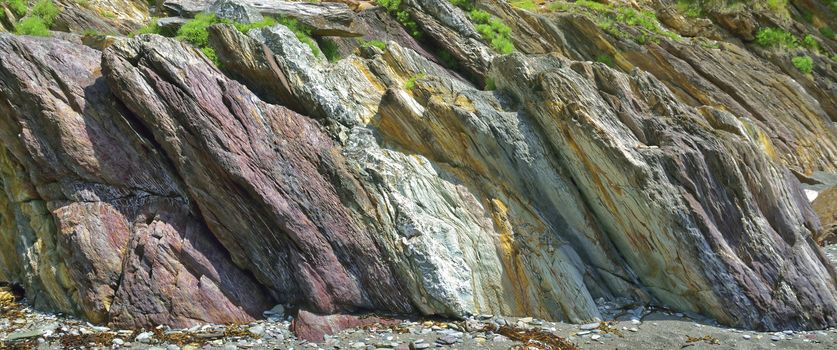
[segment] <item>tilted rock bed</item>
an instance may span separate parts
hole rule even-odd
[[[802,85],[736,47],[718,51],[670,41],[635,52],[628,43],[617,43],[626,54],[618,69],[582,60],[588,53],[570,52],[556,31],[603,40],[603,33],[560,15],[537,18],[552,24],[541,47],[553,53],[490,54],[459,8],[416,0],[406,6],[443,46],[466,61],[461,73],[471,81],[392,41],[384,48],[370,46],[336,62],[326,62],[281,24],[242,33],[227,24],[209,27],[209,45],[217,52],[221,69],[186,43],[154,35],[115,39],[103,52],[59,39],[0,35],[0,279],[22,283],[34,308],[55,310],[118,329],[252,323],[274,304],[296,304],[302,312],[326,315],[370,312],[463,319],[471,315],[494,314],[583,323],[609,318],[600,299],[618,309],[651,304],[744,328],[776,331],[829,328],[837,324],[836,272],[813,238],[822,228],[798,182],[805,171],[836,169],[828,103],[818,104],[817,85]],[[729,75],[717,63],[736,55],[745,57],[738,70],[753,74]],[[335,318],[324,334],[359,325],[357,319]],[[497,90],[486,91],[473,86],[490,80]],[[744,82],[733,90],[724,78]],[[645,61],[650,56],[676,65]],[[799,140],[821,140],[819,147]]]

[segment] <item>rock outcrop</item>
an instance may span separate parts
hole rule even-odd
[[[185,326],[200,322],[236,322],[252,319],[274,304],[293,304],[303,318],[296,326],[312,337],[363,321],[345,314],[368,311],[457,317],[488,313],[584,322],[613,316],[603,305],[653,304],[706,315],[731,326],[775,330],[837,326],[837,275],[815,242],[824,229],[799,184],[815,171],[837,172],[837,140],[834,127],[833,71],[806,81],[775,62],[774,54],[730,42],[711,47],[674,36],[644,45],[605,31],[584,13],[532,13],[495,1],[479,1],[476,6],[512,23],[516,53],[500,56],[486,43],[466,12],[448,2],[405,0],[401,7],[425,29],[427,50],[401,32],[367,33],[389,25],[380,9],[356,14],[346,4],[281,2],[257,7],[262,15],[291,10],[298,19],[319,10],[346,13],[352,20],[313,24],[321,36],[361,35],[394,39],[383,45],[365,45],[333,63],[317,55],[283,24],[241,31],[228,24],[208,27],[209,43],[220,66],[186,43],[155,35],[118,39],[102,52],[61,40],[0,35],[0,279],[21,282],[35,305],[81,315],[92,321],[125,327],[161,324]],[[715,17],[688,33],[698,40],[729,35]],[[172,0],[166,6],[186,17],[209,8],[211,2]],[[433,48],[442,48],[461,60],[458,73],[434,63]],[[614,58],[610,65],[587,61],[603,53]],[[669,13],[672,28],[688,20]],[[328,31],[333,22],[352,29]],[[487,82],[493,91],[477,89]]]
[[[260,315],[271,300],[249,275],[233,265],[229,255],[207,230],[205,223],[196,216],[198,209],[186,195],[184,180],[177,174],[156,144],[145,136],[148,132],[112,93],[101,73],[100,52],[86,47],[52,39],[37,39],[0,34],[0,133],[2,141],[2,232],[3,267],[0,271],[0,279],[22,282],[34,305],[82,315],[94,322],[109,322],[127,327],[159,323],[187,325],[197,322],[245,321]]]

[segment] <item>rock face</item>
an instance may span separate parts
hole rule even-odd
[[[207,231],[206,225],[195,216],[197,209],[186,196],[183,183],[152,141],[142,136],[148,132],[112,94],[100,72],[100,52],[62,41],[16,37],[2,33],[0,37],[0,104],[3,146],[2,151],[2,239],[4,261],[0,279],[22,281],[35,305],[80,314],[95,322],[111,322],[118,325],[135,326],[157,323],[187,325],[197,322],[243,321],[261,313],[270,300],[248,275],[233,265],[228,254]]]
[[[813,208],[822,221],[823,229],[822,234],[817,237],[818,241],[825,243],[834,243],[837,239],[837,186],[833,186],[818,194],[817,198],[812,203]]]
[[[707,315],[732,326],[776,330],[837,326],[837,275],[813,239],[823,228],[798,183],[812,172],[837,170],[832,103],[819,81],[800,82],[772,61],[775,57],[732,45],[718,49],[672,40],[644,46],[612,37],[579,13],[538,15],[490,1],[478,3],[499,18],[521,17],[514,29],[517,53],[501,56],[492,52],[463,11],[447,2],[406,0],[402,5],[436,44],[462,59],[461,72],[452,72],[434,63],[428,52],[401,47],[397,42],[365,47],[334,63],[318,57],[289,28],[279,25],[242,32],[227,24],[208,27],[209,43],[221,63],[218,69],[197,48],[153,34],[118,40],[102,52],[60,40],[0,36],[0,279],[22,282],[35,306],[79,314],[92,321],[123,326],[247,321],[276,303],[297,305],[301,319],[296,326],[311,338],[362,322],[347,313],[369,311],[460,317],[485,313],[585,322],[606,317],[601,304],[626,306],[650,303]],[[344,5],[277,2],[302,16],[314,9],[349,9]],[[178,1],[166,5],[188,15],[209,7],[210,2]],[[496,91],[481,91],[456,73],[495,85]],[[601,53],[613,54],[613,67],[585,60]],[[692,35],[719,31],[705,22]],[[362,20],[368,30],[386,21]]]
[[[281,301],[306,304],[321,312],[333,312],[349,307],[359,309],[386,309],[403,312],[413,310],[400,293],[402,289],[385,263],[373,237],[373,227],[367,228],[363,217],[355,217],[348,207],[366,205],[363,193],[347,171],[345,162],[333,143],[316,123],[285,108],[261,102],[241,84],[227,79],[195,50],[183,44],[157,36],[147,36],[140,39],[115,44],[104,55],[103,68],[112,89],[152,134],[167,158],[184,178],[187,190],[199,209],[209,228],[228,249],[234,261],[249,270]]]

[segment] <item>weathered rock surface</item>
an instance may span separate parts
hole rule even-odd
[[[412,95],[401,89],[398,81],[419,72],[414,70],[398,72],[370,69],[373,74],[354,75],[337,73],[317,62],[280,67],[289,75],[327,71],[356,88],[363,85],[395,87],[383,93],[377,116],[371,123],[376,131],[353,130],[347,137],[345,152],[368,181],[376,183],[389,212],[399,213],[395,221],[409,221],[408,231],[395,226],[408,250],[393,244],[387,248],[410,289],[422,291],[414,301],[424,313],[459,314],[470,310],[507,312],[582,320],[599,317],[593,299],[600,297],[646,298],[642,290],[680,309],[708,313],[726,322],[751,327],[777,328],[814,322],[823,326],[834,322],[835,293],[833,271],[823,263],[810,234],[819,227],[794,177],[771,162],[756,140],[737,132],[716,136],[720,123],[705,122],[703,114],[713,115],[714,120],[728,118],[730,114],[705,107],[698,111],[683,104],[658,81],[645,76],[628,77],[602,67],[578,65],[551,73],[551,69],[570,64],[556,59],[552,62],[503,61],[493,76],[513,82],[523,109],[477,92],[467,93],[467,87],[418,81]],[[600,131],[625,143],[594,152],[563,138],[580,131],[555,132],[558,111],[529,109],[566,99],[563,105],[598,105],[595,110],[577,112],[601,118],[607,113],[619,117],[604,123],[624,128]],[[579,80],[566,92],[553,85],[543,90],[563,93],[528,102],[537,93],[522,89],[551,74],[561,75],[563,84]],[[393,67],[413,66],[425,67],[391,49],[381,57]],[[624,172],[621,156],[645,169],[619,180],[608,173]],[[444,202],[433,202],[435,196],[473,211],[447,216]],[[315,85],[323,92],[301,91],[300,95],[330,94],[341,89],[340,84]],[[528,284],[526,280],[554,276],[548,291]],[[755,265],[737,257],[738,252],[773,262]],[[274,38],[272,46],[297,45],[289,35]],[[396,149],[379,149],[371,133],[376,133]],[[435,242],[449,242],[466,236],[469,243],[441,248]],[[803,315],[788,314],[788,305],[809,305]],[[589,153],[609,159],[600,165],[580,156]],[[542,231],[518,238],[526,227],[543,227]],[[565,202],[588,203],[580,209],[561,208]],[[740,166],[730,162],[732,152],[749,163]],[[720,178],[737,178],[736,185],[720,186]],[[823,292],[809,299],[810,292],[789,293],[802,288]],[[397,150],[423,156],[417,159],[403,158]],[[802,272],[814,269],[820,277],[811,280]],[[678,139],[679,135],[692,133],[705,130],[689,140]],[[434,71],[441,82],[452,81],[444,72]],[[508,179],[502,187],[482,179]],[[674,154],[659,150],[665,139]],[[613,159],[612,147],[628,152]],[[772,189],[767,193],[749,191],[756,186]],[[497,158],[498,149],[517,157]],[[653,122],[677,117],[686,121],[679,122]],[[688,251],[691,260],[686,262],[677,254]],[[612,84],[583,85],[585,80]],[[600,97],[597,91],[606,91],[614,97]],[[458,186],[435,179],[454,179]],[[558,309],[538,301],[557,302]],[[485,289],[496,291],[494,296],[482,294]],[[757,243],[741,238],[759,236]],[[649,88],[649,96],[634,96]],[[350,118],[352,126],[365,118]],[[581,298],[565,299],[582,291]],[[296,59],[301,56],[284,54],[279,56]],[[375,68],[375,58],[364,63]],[[663,209],[672,213],[667,217],[659,214]],[[579,268],[594,265],[602,270]],[[649,206],[631,207],[643,201]]]
[[[812,204],[814,210],[822,221],[823,229],[821,234],[817,237],[818,243],[835,243],[837,240],[837,186],[833,186],[817,194],[817,197]]]
[[[118,40],[102,53],[60,40],[0,36],[0,185],[0,278],[23,282],[36,305],[83,315],[89,320],[129,326],[246,321],[277,303],[299,306],[299,328],[312,338],[361,322],[356,317],[336,314],[370,311],[461,317],[478,314],[498,314],[587,323],[611,316],[610,309],[650,303],[707,315],[729,325],[760,329],[823,328],[837,325],[837,274],[814,242],[822,227],[798,183],[817,171],[837,171],[833,97],[827,94],[834,73],[807,82],[778,63],[778,56],[735,42],[707,48],[696,41],[724,30],[716,18],[700,27],[678,29],[701,38],[661,40],[644,45],[603,31],[588,15],[573,13],[532,14],[493,0],[476,4],[512,24],[517,53],[499,57],[486,44],[464,11],[444,1],[405,0],[402,7],[420,24],[432,44],[460,58],[461,71],[451,72],[427,58],[434,49],[413,51],[398,44],[419,45],[398,31],[384,49],[371,45],[333,63],[317,56],[282,24],[241,33],[227,24],[209,27],[209,41],[221,64],[219,70],[198,50],[176,40],[150,35]],[[286,8],[295,18],[327,18],[313,28],[353,27],[315,35],[347,35],[387,27],[387,22],[357,16],[345,4],[277,2],[268,5],[245,2],[267,15]],[[211,2],[175,0],[167,5],[187,17],[210,8]],[[479,84],[491,80],[497,91],[479,91],[457,72]],[[586,60],[612,54],[614,68]],[[317,11],[340,13],[340,19],[318,17]],[[233,18],[258,17],[235,9]]]
[[[270,1],[250,0],[234,0],[236,4],[252,8],[262,14],[277,17],[288,17],[293,18],[312,29],[313,34],[320,36],[358,36],[362,35],[355,26],[356,14],[346,4],[333,2],[309,2],[274,0]],[[212,7],[216,3],[226,2],[223,0],[165,0],[164,6],[182,17],[192,17],[199,13],[218,9]]]
[[[489,68],[491,60],[495,54],[492,49],[483,42],[481,36],[464,11],[447,1],[423,0],[405,0],[403,5],[406,12],[410,14],[421,27],[426,34],[441,48],[448,50],[465,72],[476,80],[481,81],[485,78],[484,74]]]
[[[55,1],[60,7],[60,11],[52,26],[52,30],[75,33],[82,33],[86,31],[95,31],[99,33],[112,34],[120,33],[125,34],[130,33],[144,25],[150,19],[148,2],[143,0],[92,0],[83,2],[68,0]]]
[[[315,122],[283,107],[262,102],[240,84],[227,78],[194,50],[184,44],[157,36],[143,36],[138,39],[115,44],[104,53],[103,68],[110,87],[152,134],[167,158],[184,178],[188,192],[198,207],[208,227],[228,250],[236,263],[248,269],[279,301],[308,304],[319,312],[361,309],[383,309],[408,312],[413,308],[401,294],[403,290],[382,258],[371,229],[347,208],[366,205],[363,193],[346,169],[345,161],[334,144]]]
[[[731,113],[729,121],[747,137],[758,140],[765,152],[795,170],[809,175],[815,170],[837,172],[837,130],[832,122],[837,116],[837,101],[833,92],[834,82],[837,76],[827,59],[819,63],[817,73],[813,79],[801,74],[789,63],[791,57],[783,56],[781,60],[770,57],[771,53],[764,50],[752,50],[738,42],[717,42],[717,47],[704,45],[702,40],[685,38],[674,40],[660,36],[658,44],[638,45],[634,41],[612,35],[600,28],[590,17],[572,11],[537,14],[512,8],[503,1],[489,0],[480,3],[489,11],[502,18],[513,27],[515,46],[525,53],[557,52],[573,60],[587,61],[603,55],[611,57],[614,65],[627,72],[637,67],[649,72],[662,81],[683,102],[694,107],[708,106],[719,107]],[[620,27],[624,32],[631,29]]]
[[[135,122],[129,111],[114,98],[101,75],[100,53],[86,47],[52,39],[36,39],[0,34],[0,121],[2,137],[2,194],[0,198],[4,268],[0,270],[0,279],[23,282],[34,305],[47,306],[69,313],[79,313],[93,321],[135,326],[157,323],[188,325],[197,322],[247,321],[260,314],[269,300],[246,273],[233,266],[227,254],[206,230],[182,188],[182,181],[144,133],[148,132]]]

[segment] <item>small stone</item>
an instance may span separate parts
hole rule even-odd
[[[264,334],[265,330],[265,328],[264,327],[260,325],[255,325],[257,326],[250,327],[248,330],[248,332],[256,336],[260,336]]]
[[[790,330],[786,330],[782,332],[786,335],[790,335],[794,334],[794,331]]]
[[[746,340],[750,340],[751,338],[751,336],[746,334],[741,337]]]
[[[141,343],[146,343],[150,342],[153,336],[153,333],[149,332],[143,332],[136,336],[134,340]]]
[[[234,344],[227,344],[224,346],[224,350],[237,350],[238,348],[238,346]]]
[[[98,333],[110,331],[110,328],[106,327],[99,326],[95,326],[90,328],[95,332],[100,332]]]
[[[452,335],[447,335],[443,337],[436,340],[437,343],[445,345],[451,345],[456,344],[459,340],[459,338]]]
[[[584,324],[579,326],[579,329],[584,330],[590,330],[597,329],[600,325],[600,323],[587,323],[589,324]]]
[[[581,336],[586,335],[592,333],[589,331],[580,331],[575,334]]]
[[[113,344],[119,346],[121,346],[125,343],[123,339],[118,338],[114,338],[112,341]]]
[[[631,323],[634,325],[640,325],[642,322],[638,319],[631,319]]]
[[[39,329],[36,330],[20,332],[16,332],[9,335],[8,336],[6,340],[11,341],[17,340],[24,339],[39,337],[43,334],[43,330]]]
[[[771,340],[774,341],[779,341],[783,339],[783,338],[777,335],[773,335],[775,336],[771,336]]]
[[[596,340],[600,339],[601,337],[600,335],[596,334],[594,335],[593,336],[592,334],[591,339],[595,341]]]
[[[525,317],[518,320],[521,322],[528,323],[529,323],[534,319],[531,317]]]
[[[414,342],[410,344],[410,349],[413,350],[417,350],[428,349],[431,347],[430,344],[425,343],[421,342]]]
[[[362,342],[356,342],[352,344],[351,343],[351,348],[355,349],[359,349],[367,347],[366,346],[366,344]]]
[[[510,340],[506,337],[502,335],[497,335],[491,340],[494,342],[506,342]]]
[[[632,327],[628,329],[629,331],[633,332],[637,332],[639,331],[638,328],[634,327]]]

